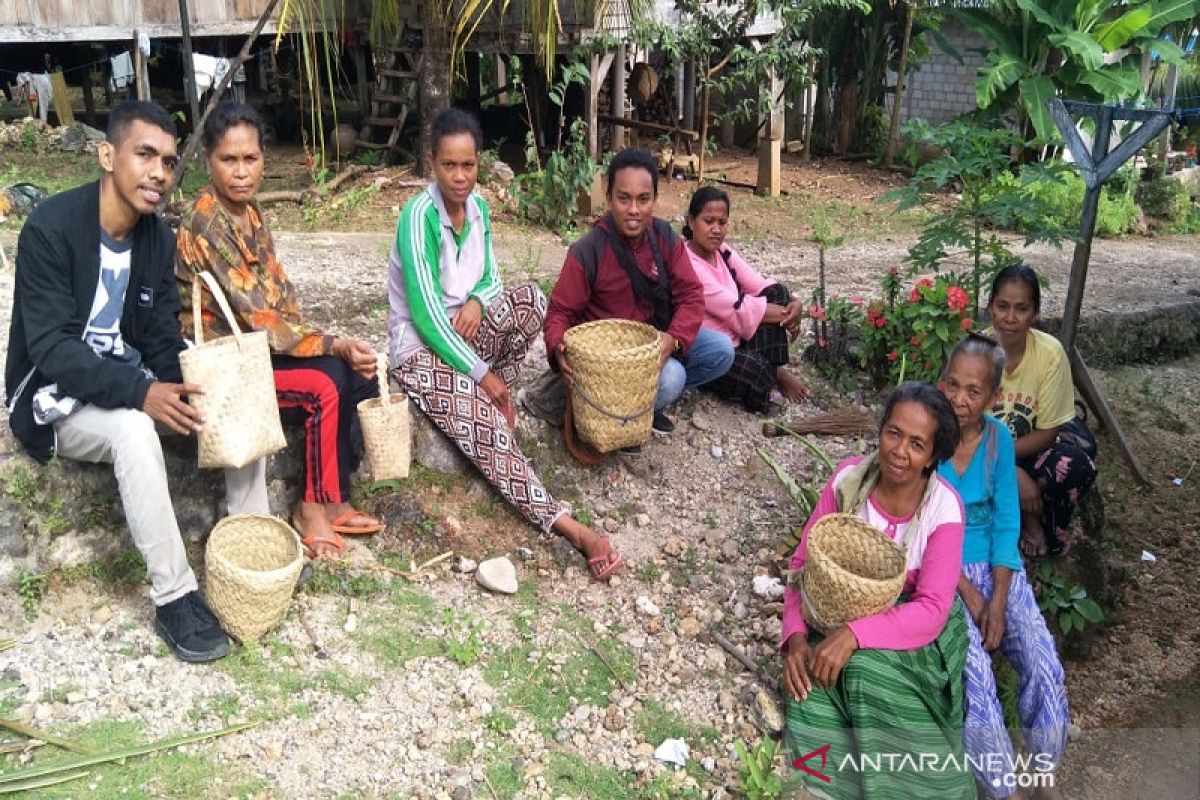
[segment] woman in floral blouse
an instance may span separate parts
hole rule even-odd
[[[278,401],[285,420],[303,421],[305,429],[304,497],[292,510],[292,521],[313,556],[337,556],[346,546],[340,534],[360,535],[378,532],[382,524],[350,506],[350,475],[361,454],[361,437],[356,422],[356,404],[377,394],[375,351],[365,342],[332,336],[305,320],[294,289],[276,255],[273,238],[254,199],[263,175],[262,122],[255,109],[241,103],[223,103],[210,114],[202,134],[211,181],[183,218],[177,237],[176,270],[182,304],[182,321],[185,332],[192,331],[191,294],[196,274],[207,270],[218,280],[242,328],[265,331],[269,337]],[[206,338],[231,334],[208,289],[202,289],[202,322]]]

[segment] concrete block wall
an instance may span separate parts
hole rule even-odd
[[[902,102],[901,123],[917,117],[937,125],[976,108],[975,86],[979,67],[985,63],[984,54],[990,45],[987,41],[951,18],[942,25],[942,35],[962,58],[962,63],[942,50],[938,42],[933,42],[930,56],[919,64],[915,72],[910,72]],[[896,76],[891,72],[888,80],[894,86]],[[892,95],[888,94],[887,106],[890,113]]]

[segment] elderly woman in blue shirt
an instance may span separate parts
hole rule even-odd
[[[962,570],[957,589],[968,611],[969,648],[964,678],[967,711],[964,732],[965,749],[977,780],[993,798],[1013,796],[1018,786],[1013,751],[999,701],[989,653],[999,648],[1018,675],[1018,714],[1034,771],[1051,773],[1057,768],[1065,745],[1069,719],[1063,670],[1051,636],[1024,571],[1018,547],[1021,523],[1013,439],[1004,424],[983,412],[994,403],[999,391],[1005,362],[1004,348],[987,338],[973,333],[956,345],[940,385],[958,419],[961,435],[954,455],[939,466],[939,474],[959,492],[966,514]],[[1034,797],[1052,798],[1061,796],[1051,785],[1037,788]]]

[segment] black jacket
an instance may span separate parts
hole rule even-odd
[[[29,454],[43,463],[53,457],[56,445],[53,427],[35,424],[30,400],[39,387],[56,382],[63,393],[102,408],[141,408],[150,383],[141,368],[100,357],[81,338],[91,310],[99,278],[100,221],[99,214],[100,187],[98,181],[54,196],[41,203],[26,221],[18,240],[13,306],[5,375],[10,428]],[[179,301],[173,270],[175,242],[173,233],[157,215],[141,216],[132,231],[131,272],[120,325],[123,339],[140,352],[144,365],[163,381],[181,382],[178,353],[185,348],[178,321]]]

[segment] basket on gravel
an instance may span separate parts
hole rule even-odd
[[[363,435],[365,455],[373,481],[379,481],[406,478],[409,474],[411,454],[411,440],[408,397],[402,393],[397,395],[390,394],[386,357],[381,354],[378,358],[377,378],[379,386],[379,397],[362,401],[356,407]]]
[[[286,614],[305,557],[298,534],[285,522],[275,517],[261,514],[236,514],[219,521],[209,536],[206,548],[207,599],[226,632],[242,641],[256,640],[280,624]]]
[[[883,611],[895,603],[902,589],[907,569],[907,553],[903,547],[856,515],[837,513],[822,517],[809,532],[806,561],[799,579],[805,619],[817,630],[826,632],[845,623]]]
[[[644,443],[650,439],[654,400],[657,390],[659,374],[659,332],[650,325],[626,320],[609,319],[590,322],[570,328],[564,338],[566,354],[573,376],[571,388],[575,427],[580,437],[602,453]]]

